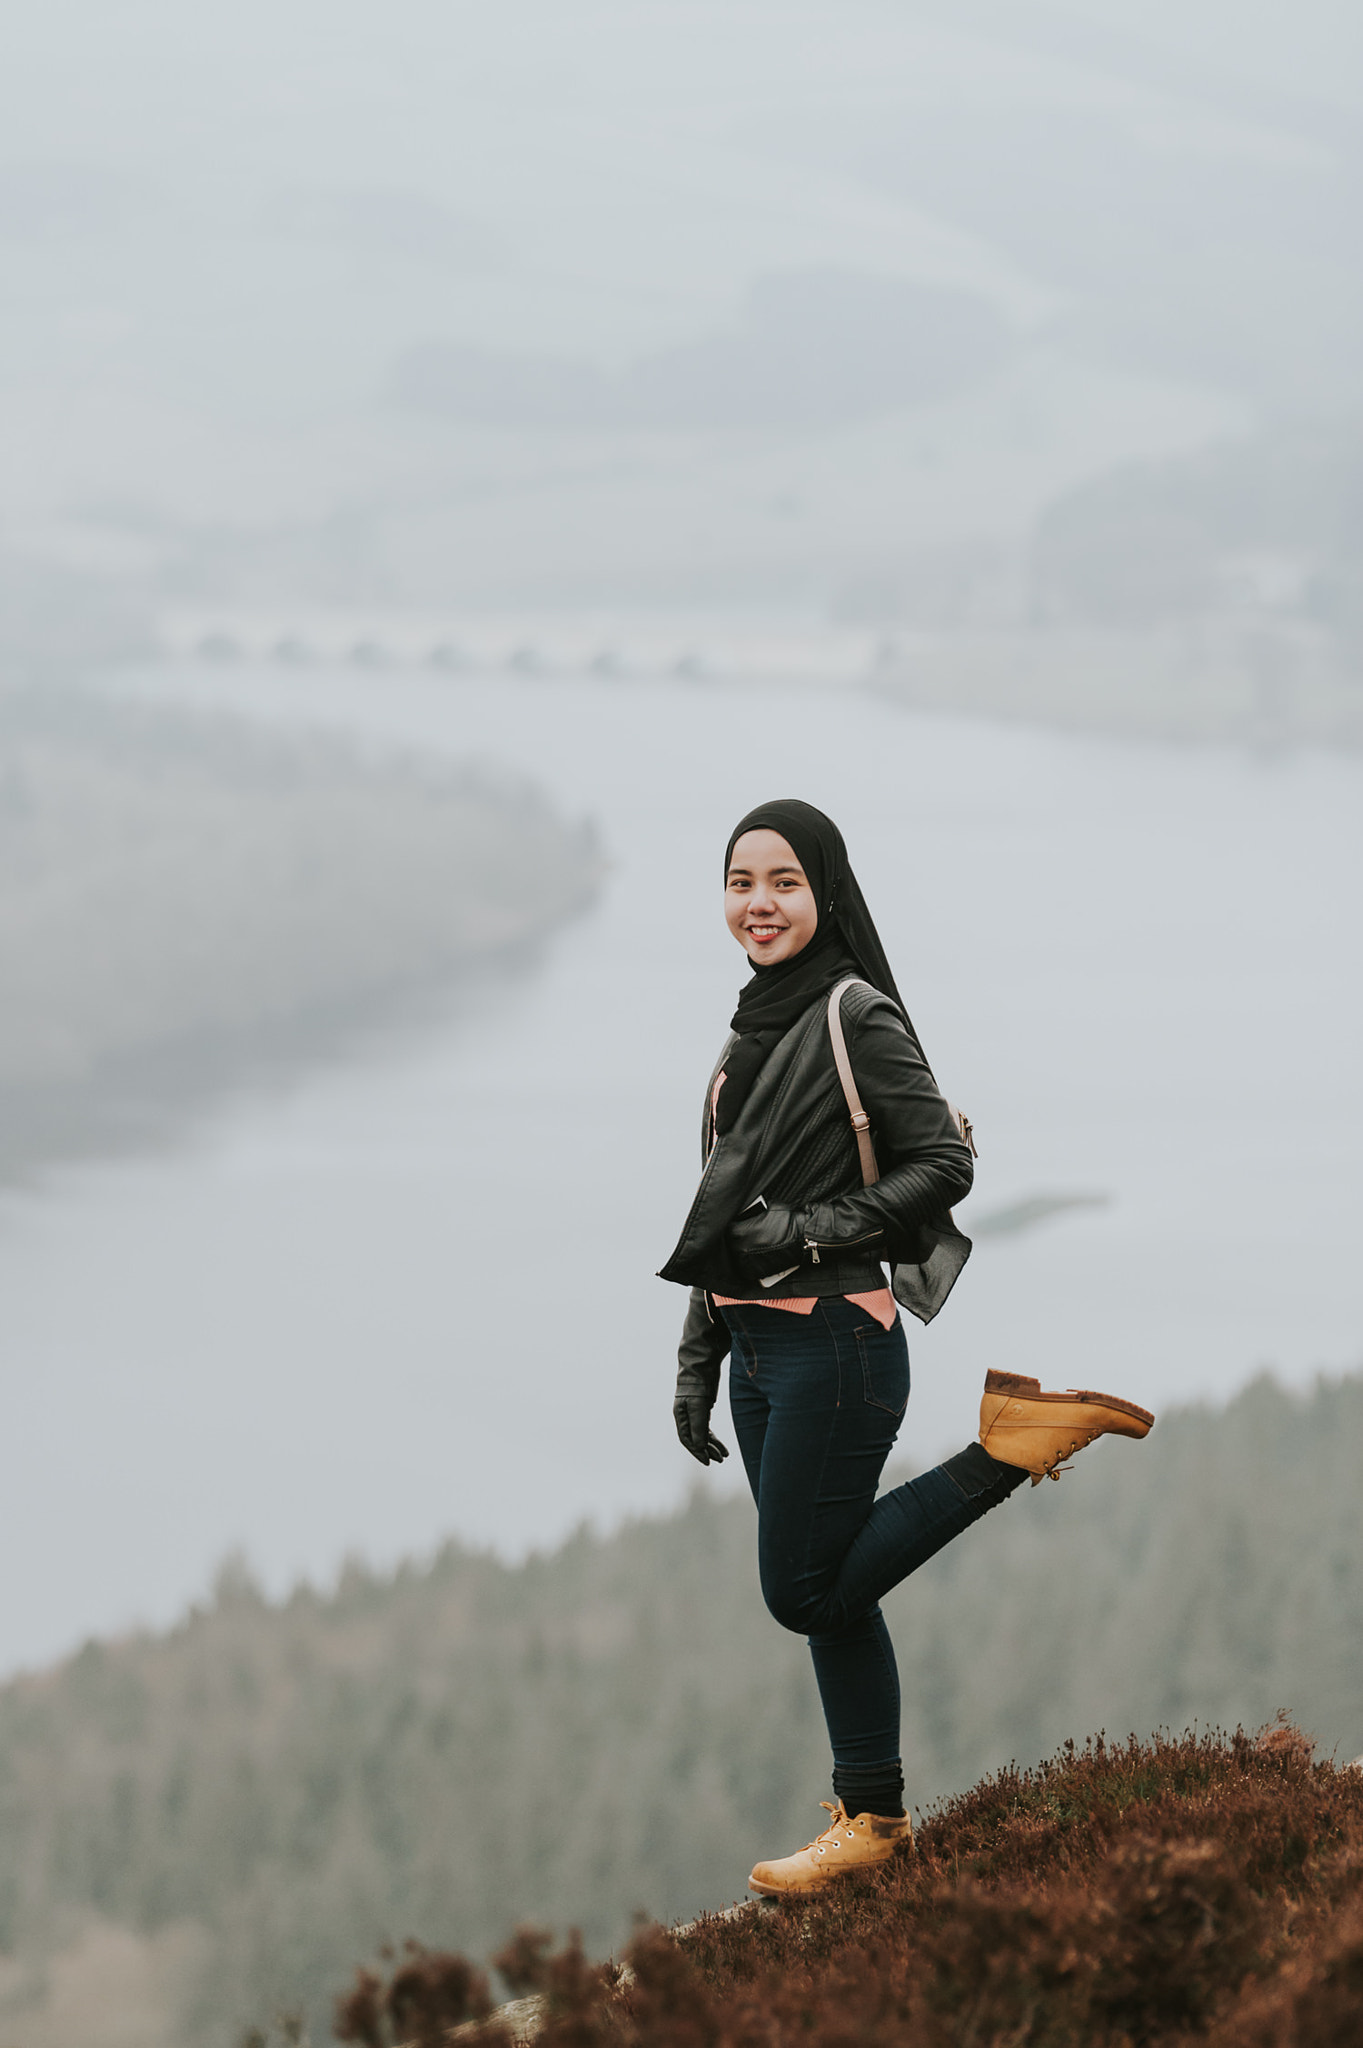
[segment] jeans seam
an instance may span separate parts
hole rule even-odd
[[[841,1398],[843,1387],[843,1361],[838,1335],[820,1302],[817,1312],[822,1320],[825,1331],[832,1344],[833,1355],[838,1375],[838,1397],[834,1414],[825,1433],[815,1495],[816,1500],[823,1498],[824,1482],[833,1439],[837,1427],[836,1414],[841,1407]],[[807,1578],[814,1535],[814,1520],[812,1516],[806,1531],[806,1541],[802,1559],[802,1578]],[[806,1635],[819,1632],[806,1629]],[[825,1594],[820,1597],[826,1601],[829,1595]]]

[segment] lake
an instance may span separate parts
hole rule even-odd
[[[915,1388],[902,1446],[920,1463],[972,1436],[983,1369],[995,1364],[1153,1405],[1224,1396],[1266,1365],[1294,1383],[1363,1359],[1358,1273],[1361,993],[1356,902],[1363,865],[1363,760],[1130,745],[924,716],[845,693],[327,668],[185,664],[109,678],[122,691],[344,728],[370,742],[501,762],[546,784],[569,814],[597,819],[612,865],[596,908],[540,941],[523,971],[330,1057],[302,1077],[239,1089],[156,1154],[59,1169],[0,1198],[0,1336],[9,1377],[3,1518],[11,1567],[0,1666],[38,1662],[93,1632],[171,1619],[237,1545],[273,1592],[304,1574],[326,1582],[348,1551],[385,1564],[456,1534],[515,1555],[574,1526],[667,1507],[702,1476],[675,1444],[669,1404],[682,1294],[653,1277],[674,1242],[696,1178],[699,1095],[745,970],[719,916],[722,850],[734,818],[764,796],[802,794],[838,818],[939,1080],[975,1120],[981,1158],[962,1223],[1040,1194],[1106,1195],[1024,1232],[984,1235],[949,1307],[928,1332],[909,1324]],[[1106,1445],[1095,1459],[1159,1455]]]

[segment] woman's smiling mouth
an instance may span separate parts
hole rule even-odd
[[[777,925],[751,925],[746,928],[748,937],[760,944],[765,944],[781,936],[788,927]]]

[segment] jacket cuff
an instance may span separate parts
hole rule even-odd
[[[694,1372],[717,1385],[722,1364],[731,1347],[730,1333],[722,1318],[713,1309],[703,1289],[693,1287],[678,1350],[678,1361],[680,1370]]]

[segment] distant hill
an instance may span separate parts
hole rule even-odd
[[[847,595],[845,614],[885,626],[880,660],[869,684],[876,692],[926,708],[981,713],[1137,737],[1363,745],[1363,525],[1363,441],[1353,420],[1262,432],[1172,457],[1118,464],[1061,493],[1043,510],[1027,546],[996,559],[980,548],[928,552]]]
[[[320,2034],[331,1996],[382,1942],[409,1936],[481,1957],[521,1921],[578,1926],[596,1953],[625,1940],[635,1908],[669,1920],[740,1897],[752,1856],[808,1840],[828,1785],[823,1733],[804,1646],[765,1617],[755,1582],[751,1506],[699,1489],[683,1511],[602,1537],[586,1532],[516,1568],[451,1543],[432,1562],[380,1577],[351,1565],[330,1595],[305,1589],[272,1606],[239,1568],[225,1570],[211,1600],[168,1634],[87,1646],[57,1669],[12,1681],[0,1695],[0,2041],[25,2048],[168,2048],[225,2043],[274,2010],[307,2005]],[[888,1602],[902,1663],[909,1798],[921,1807],[1016,1759],[1045,1755],[1068,1737],[1267,1722],[1282,1707],[1345,1760],[1363,1750],[1363,1377],[1293,1396],[1260,1379],[1223,1410],[1192,1408],[1162,1419],[1147,1445],[1098,1445],[1057,1485],[1023,1491]],[[120,2003],[140,2013],[135,2036],[117,2030]]]
[[[589,900],[601,868],[592,834],[559,818],[538,791],[519,780],[434,762],[374,757],[335,739],[116,703],[55,684],[0,694],[0,1173],[66,1151],[144,1137],[161,1119],[243,1073],[305,1056],[362,1017],[389,1010],[481,962],[526,954],[551,924]]]
[[[1164,460],[1126,463],[1086,481],[1052,502],[1038,522],[1033,544],[1037,601],[1046,616],[1136,627],[1257,610],[1338,635],[1356,663],[1363,654],[1363,433],[1351,422],[1267,431]]]

